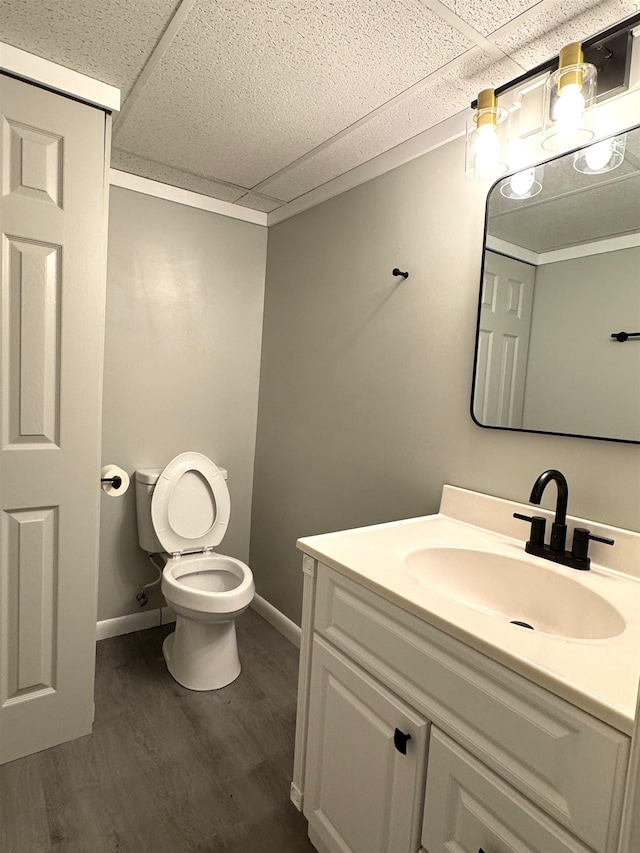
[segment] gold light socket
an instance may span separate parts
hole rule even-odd
[[[584,55],[581,43],[575,42],[567,45],[562,48],[559,55],[558,95],[560,95],[564,86],[572,84],[577,84],[582,90],[583,78],[582,68],[576,67],[584,64]],[[564,69],[570,69],[565,72]]]
[[[475,121],[478,128],[486,125],[497,126],[497,100],[494,89],[486,89],[479,92],[477,99],[477,112]]]

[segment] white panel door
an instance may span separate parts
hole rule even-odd
[[[313,646],[304,812],[309,821],[311,841],[315,834],[326,848],[337,853],[418,853],[420,825],[424,786],[428,725],[424,719],[340,653],[334,651],[317,636]],[[399,751],[407,734],[406,753]]]
[[[0,192],[1,285],[0,384],[0,764],[92,731],[96,612],[103,337],[104,332],[106,192],[104,160],[106,117],[102,111],[0,74]]]
[[[474,416],[483,425],[518,428],[522,426],[525,385],[531,321],[535,267],[517,260],[488,251],[485,255],[474,403]]]

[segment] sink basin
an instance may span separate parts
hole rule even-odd
[[[410,553],[405,560],[406,569],[421,584],[464,605],[507,620],[514,623],[514,630],[532,629],[570,639],[594,640],[611,638],[621,634],[625,628],[625,622],[618,610],[584,583],[566,576],[538,559],[522,559],[480,550],[442,546],[419,549]]]

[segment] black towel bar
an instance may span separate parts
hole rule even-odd
[[[620,331],[622,332],[612,333],[611,338],[616,340],[619,342],[624,342],[631,338],[640,338],[640,332],[628,332]]]

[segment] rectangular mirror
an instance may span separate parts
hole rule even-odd
[[[480,426],[640,443],[640,127],[500,180],[490,191],[487,202],[483,265],[477,329],[471,409],[472,418]]]

